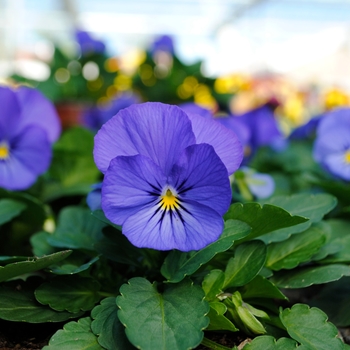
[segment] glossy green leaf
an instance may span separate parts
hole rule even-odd
[[[307,287],[314,284],[320,284],[327,283],[338,280],[344,276],[350,276],[350,266],[346,265],[338,264],[331,265],[321,266],[305,267],[296,269],[286,272],[284,271],[276,274],[269,280],[281,288],[302,288]]]
[[[308,218],[312,223],[319,222],[323,218],[325,214],[329,213],[336,206],[337,202],[336,197],[326,193],[311,194],[307,193],[300,193],[298,194],[294,194],[290,196],[278,196],[268,199],[265,203],[271,204],[280,207],[284,209],[293,215],[296,215]]]
[[[64,311],[62,312],[58,312],[37,302],[34,295],[34,291],[42,281],[41,279],[35,279],[34,283],[32,277],[26,281],[20,280],[3,283],[0,287],[0,318],[5,320],[17,322],[42,323],[51,322],[61,322],[73,318],[80,317],[84,312],[72,313]]]
[[[210,310],[207,316],[210,318],[210,322],[206,330],[219,330],[221,331],[226,330],[234,332],[238,330],[232,322],[226,317],[223,315],[226,313],[227,309],[226,305],[220,302],[213,302],[211,303],[210,304]]]
[[[85,349],[92,350],[104,350],[99,344],[97,340],[97,336],[91,332],[91,317],[80,318],[77,322],[72,321],[64,325],[63,330],[58,330],[51,338],[48,345],[43,347],[43,350],[81,350]]]
[[[317,308],[311,308],[304,304],[296,304],[290,309],[286,309],[281,312],[280,318],[288,333],[291,337],[308,349],[313,350],[343,350],[343,343],[339,337],[338,339],[338,331],[336,327],[327,321],[327,316],[324,312]]]
[[[217,253],[226,251],[232,246],[234,241],[242,238],[248,235],[250,231],[250,227],[243,222],[235,220],[228,220],[225,224],[225,229],[219,239],[206,247],[198,251],[194,251],[186,253],[175,250],[169,253],[165,260],[161,270],[162,275],[170,282],[177,283],[187,276],[192,274],[199,269],[200,266],[210,261]]]
[[[117,296],[117,304],[119,307],[118,316],[120,320],[126,327],[126,334],[131,343],[138,348],[144,350],[164,349],[180,350],[193,348],[200,344],[203,337],[203,331],[207,326],[209,322],[209,318],[205,316],[209,311],[209,305],[204,299],[204,292],[200,287],[192,284],[190,280],[185,280],[180,283],[174,284],[166,284],[162,292],[158,291],[156,284],[152,284],[145,279],[136,277],[129,280],[128,284],[124,284],[120,289],[121,296]]]
[[[271,281],[260,275],[257,275],[254,279],[240,288],[239,290],[244,300],[248,300],[254,298],[265,298],[282,299],[286,300],[287,298]]]
[[[91,211],[87,208],[75,206],[67,206],[59,214],[57,227],[53,235],[47,238],[48,243],[55,247],[63,247],[71,249],[81,249],[94,250],[94,244],[103,238],[102,232],[102,228],[106,225],[91,215]]]
[[[211,270],[209,274],[205,277],[202,283],[202,287],[204,291],[206,296],[205,297],[207,301],[215,300],[217,295],[222,292],[223,286],[224,286],[225,276],[224,272],[220,270],[216,269],[212,270]]]
[[[0,225],[1,225],[9,221],[13,218],[17,216],[26,208],[26,204],[17,200],[9,199],[0,199]]]
[[[283,228],[266,235],[261,238],[265,243],[277,242],[282,241],[288,238],[293,234],[305,231],[313,223],[319,222],[323,217],[326,214],[332,210],[337,203],[337,199],[333,196],[325,193],[311,194],[300,193],[289,196],[277,196],[269,199],[264,203],[266,203],[278,206],[284,209],[293,215],[303,216],[304,217],[309,218],[309,221],[289,228]]]
[[[235,287],[242,286],[245,284],[250,282],[260,271],[263,267],[265,263],[266,257],[266,245],[260,241],[256,240],[254,241],[246,242],[240,245],[235,249],[234,253],[234,257],[230,258],[227,265],[225,272],[225,279],[223,288]]]
[[[326,240],[326,236],[321,227],[314,225],[310,227],[310,228],[303,232],[292,236],[285,241],[269,244],[267,248],[267,254],[266,267],[272,270],[291,269],[304,262],[310,261],[312,256],[317,253]]]
[[[281,338],[277,340],[273,337],[269,335],[263,335],[257,337],[253,339],[251,343],[246,344],[243,348],[243,350],[293,350],[297,348],[298,346],[297,342],[289,338]]]
[[[35,257],[31,258],[29,256],[27,261],[21,261],[9,264],[5,266],[0,266],[0,282],[25,274],[43,269],[64,259],[68,257],[72,252],[71,250],[66,250],[64,251],[58,252],[50,255],[38,258]]]
[[[53,309],[59,311],[79,312],[81,310],[86,311],[92,309],[99,300],[100,298],[99,294],[100,284],[95,280],[91,278],[86,278],[78,276],[59,276],[49,282],[44,283],[36,289],[35,294],[36,299],[43,305],[48,305]]]
[[[91,317],[94,319],[91,325],[92,332],[97,335],[99,344],[104,348],[108,350],[128,350],[135,349],[128,340],[125,334],[125,328],[119,320],[117,313],[118,309],[115,297],[110,297],[102,300],[100,305],[96,306],[91,313]]]
[[[231,205],[228,211],[225,215],[225,220],[232,219],[243,221],[248,224],[252,229],[250,234],[242,239],[241,241],[246,241],[261,236],[279,229],[296,225],[308,221],[308,219],[300,216],[293,216],[288,212],[281,208],[268,204],[262,206],[258,203],[246,203],[244,204],[236,203]]]

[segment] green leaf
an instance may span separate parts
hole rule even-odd
[[[78,251],[74,251],[68,258],[63,261],[59,262],[58,264],[54,264],[49,266],[49,271],[55,274],[62,275],[68,275],[76,274],[89,269],[93,264],[99,260],[99,257],[97,256],[93,258],[88,257],[87,255]]]
[[[216,269],[212,270],[211,270],[209,274],[205,277],[202,283],[202,287],[205,293],[206,297],[205,297],[207,301],[215,300],[217,295],[222,292],[223,287],[225,279],[225,275],[223,271]]]
[[[38,258],[34,257],[30,258],[26,261],[22,261],[9,264],[5,266],[0,266],[0,282],[25,274],[43,269],[64,259],[68,257],[72,252],[71,250],[67,250],[59,252],[46,256]]]
[[[268,335],[263,335],[257,337],[253,339],[251,343],[246,344],[243,349],[244,350],[292,350],[297,349],[298,345],[294,340],[287,338],[281,338],[277,340],[273,337]]]
[[[225,223],[225,227],[223,232],[219,239],[201,250],[186,253],[175,250],[169,253],[165,260],[161,270],[162,275],[170,282],[175,283],[180,281],[187,276],[192,274],[199,269],[199,267],[212,259],[217,253],[226,251],[232,246],[234,241],[248,235],[250,231],[250,227],[243,222],[235,220],[229,220]]]
[[[267,248],[267,256],[266,267],[275,271],[283,269],[291,269],[304,262],[310,261],[312,256],[318,252],[320,248],[326,241],[326,237],[322,229],[322,226],[313,225],[310,228],[303,232],[292,236],[285,241],[269,244]]]
[[[264,203],[275,205],[284,209],[293,215],[303,216],[304,217],[309,218],[309,221],[289,228],[283,228],[266,235],[261,238],[265,243],[277,242],[282,241],[288,238],[293,234],[305,231],[313,223],[319,222],[323,217],[326,214],[332,210],[337,205],[337,200],[334,196],[324,193],[316,194],[300,193],[289,196],[277,196],[269,199]]]
[[[210,318],[205,316],[209,311],[209,305],[204,299],[204,292],[200,287],[192,284],[190,280],[185,280],[177,284],[171,284],[165,285],[162,293],[157,290],[156,284],[152,284],[145,279],[136,277],[129,280],[128,284],[124,284],[120,289],[121,296],[117,296],[117,304],[119,307],[118,316],[120,320],[126,327],[126,334],[131,343],[138,348],[145,350],[164,349],[180,350],[193,348],[200,344],[203,337],[203,329],[207,327]]]
[[[301,193],[297,194],[294,194],[290,196],[279,196],[273,197],[269,199],[264,203],[266,203],[280,207],[284,209],[293,215],[302,216],[308,218],[313,223],[318,222],[322,220],[323,216],[331,211],[336,206],[337,202],[336,197],[326,193],[313,194],[305,193]]]
[[[91,278],[86,278],[78,276],[60,276],[53,279],[52,281],[44,283],[36,289],[35,294],[36,299],[43,305],[48,305],[53,309],[59,311],[65,310],[71,312],[86,311],[92,309],[99,300],[100,298],[99,294],[100,284],[95,280]]]
[[[84,312],[75,313],[65,312],[67,311],[59,312],[53,310],[47,306],[42,305],[35,300],[34,291],[36,287],[40,284],[42,280],[38,278],[35,278],[35,283],[33,278],[29,278],[26,282],[21,280],[4,283],[0,286],[0,318],[5,320],[19,322],[39,323],[54,322],[61,322],[73,318],[80,317]]]
[[[266,245],[260,241],[256,240],[254,241],[246,242],[240,245],[235,249],[234,253],[234,257],[229,259],[225,272],[225,280],[223,288],[235,287],[242,286],[247,283],[251,281],[260,271],[263,267],[265,263],[266,257]]]
[[[121,232],[122,230],[122,226],[118,225],[117,225],[113,223],[108,219],[106,217],[103,211],[104,210],[99,209],[92,212],[91,213],[92,215],[101,221],[115,228]]]
[[[91,324],[91,317],[80,318],[77,323],[73,321],[64,325],[63,330],[58,330],[51,338],[48,345],[43,347],[43,350],[81,350],[85,349],[92,350],[104,350],[98,343],[96,335],[92,333],[90,326]]]
[[[94,250],[94,244],[103,238],[102,229],[105,225],[105,224],[93,217],[89,209],[77,206],[68,206],[61,210],[58,219],[58,224],[54,234],[47,238],[48,243],[55,247],[62,247],[72,249],[81,249]]]
[[[327,315],[319,309],[314,307],[310,309],[308,305],[300,304],[296,304],[290,309],[286,309],[281,312],[280,318],[287,331],[290,336],[308,349],[313,350],[343,350],[343,343],[340,338],[337,337],[338,331],[336,327],[327,321]]]
[[[258,203],[244,203],[246,204],[236,203],[230,206],[229,210],[225,215],[225,220],[234,219],[242,221],[248,224],[252,229],[250,234],[242,239],[241,241],[246,241],[261,236],[279,229],[296,225],[307,221],[309,219],[298,216],[293,216],[283,209],[269,204],[266,204],[262,206]]]
[[[91,317],[94,319],[91,325],[91,328],[94,334],[98,335],[98,341],[100,345],[108,350],[127,350],[136,349],[130,343],[127,338],[125,334],[125,329],[118,317],[117,313],[118,309],[116,303],[116,297],[110,297],[102,300],[100,305],[96,306],[91,313]]]
[[[257,275],[253,280],[243,286],[239,290],[244,300],[248,300],[254,298],[265,298],[282,299],[287,300],[287,297],[270,281],[261,275]]]
[[[325,263],[350,263],[350,234],[349,236],[350,228],[350,222],[345,220],[335,219],[327,220],[327,224],[331,227],[331,237],[328,243],[333,245],[329,248],[337,248],[342,247],[336,251],[332,254],[328,256],[320,262]]]
[[[350,276],[350,266],[339,264],[333,264],[333,265],[305,267],[286,272],[282,271],[279,273],[277,273],[269,280],[281,288],[302,288],[307,287],[314,284],[320,284],[327,283],[338,280],[344,276]]]
[[[221,331],[226,330],[234,332],[238,330],[232,322],[227,318],[223,315],[226,313],[227,309],[226,305],[220,302],[213,302],[211,303],[210,304],[210,310],[207,316],[210,318],[210,322],[206,330],[219,330]]]
[[[36,227],[42,225],[47,216],[45,208],[42,202],[36,198],[27,193],[8,191],[0,188],[0,198],[13,200],[17,202],[21,202],[25,207],[20,211],[18,219],[26,223]]]
[[[54,253],[57,250],[51,246],[47,241],[49,237],[51,237],[50,233],[44,231],[40,231],[30,237],[30,242],[33,248],[33,254],[40,257]]]
[[[53,159],[48,174],[51,181],[47,181],[44,188],[43,196],[46,201],[50,201],[57,198],[61,197],[62,195],[87,194],[91,189],[90,185],[98,182],[100,172],[96,167],[93,158],[93,133],[85,128],[79,127],[75,127],[67,129],[54,146]]]
[[[1,199],[0,202],[0,225],[1,225],[9,221],[13,218],[17,216],[26,208],[26,204],[22,202],[10,199]]]

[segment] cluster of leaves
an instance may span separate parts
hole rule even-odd
[[[262,203],[254,202],[233,203],[225,216],[225,229],[220,238],[202,250],[186,253],[178,251],[162,252],[149,249],[139,249],[132,246],[121,232],[121,228],[108,221],[100,209],[91,213],[86,204],[85,199],[91,185],[99,180],[100,175],[92,160],[93,134],[81,128],[73,128],[66,131],[54,147],[54,157],[50,170],[27,192],[0,191],[0,230],[2,244],[0,248],[0,318],[9,322],[26,322],[31,323],[64,322],[64,326],[53,335],[45,350],[62,349],[191,349],[201,345],[213,349],[229,349],[210,340],[210,333],[218,332],[232,334],[238,332],[253,340],[244,345],[244,350],[279,349],[345,349],[350,348],[339,338],[336,326],[350,326],[350,318],[345,306],[349,303],[350,248],[348,211],[350,202],[346,194],[346,184],[328,180],[311,159],[309,145],[300,143],[293,145],[282,153],[272,155],[269,150],[262,150],[253,162],[257,169],[270,172],[275,178],[277,186],[276,194]],[[305,298],[307,289],[319,286],[314,297]],[[295,291],[303,295],[305,300],[294,297]]]

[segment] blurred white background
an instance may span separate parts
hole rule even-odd
[[[0,78],[15,71],[28,74],[45,75],[45,67],[32,59],[33,55],[48,60],[53,49],[52,42],[70,47],[75,26],[87,31],[96,38],[105,41],[109,54],[120,56],[128,54],[134,50],[147,48],[156,36],[167,34],[174,38],[176,54],[185,62],[190,63],[200,59],[204,61],[203,69],[205,75],[214,76],[237,72],[252,74],[264,72],[272,72],[281,73],[298,82],[335,85],[350,92],[350,0],[45,0],[0,0]]]

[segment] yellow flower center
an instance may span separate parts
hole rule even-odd
[[[0,145],[0,160],[4,160],[8,158],[9,156],[9,148],[7,143],[5,142],[1,142]]]
[[[350,149],[346,151],[344,156],[345,160],[346,163],[349,164],[350,164]]]
[[[162,199],[161,204],[161,208],[164,210],[174,210],[175,208],[179,208],[178,200],[177,198],[169,188],[168,188],[165,193],[165,194],[161,196]]]

